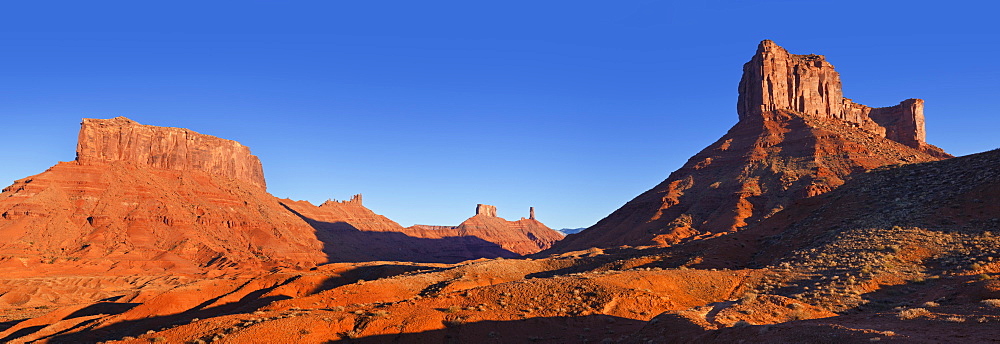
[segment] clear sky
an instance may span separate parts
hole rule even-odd
[[[534,205],[539,219],[554,228],[587,227],[662,180],[694,154],[721,136],[737,121],[735,106],[741,69],[762,39],[772,39],[795,54],[825,54],[841,73],[845,96],[870,106],[889,106],[909,97],[926,99],[928,141],[958,156],[1000,147],[1000,25],[996,25],[997,4],[987,1],[242,1],[35,1],[5,2],[0,18],[0,184],[39,173],[58,161],[73,160],[79,119],[126,116],[144,124],[179,127],[242,142],[261,158],[272,195],[319,202],[363,192],[366,206],[403,224],[455,225],[473,214],[476,203],[497,205],[500,216],[516,220]]]

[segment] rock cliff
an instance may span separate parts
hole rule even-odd
[[[496,207],[491,205],[477,204],[476,215],[481,215],[491,217],[495,217],[497,216],[496,211]]]
[[[941,157],[947,157],[946,153],[937,148],[926,144],[926,135],[924,126],[923,99],[908,99],[895,106],[875,108],[855,103],[850,99],[844,98],[839,74],[823,55],[792,55],[769,39],[759,44],[756,54],[743,66],[743,74],[739,86],[739,95],[737,107],[740,120],[760,116],[766,111],[788,110],[803,114],[834,117],[880,136]]]
[[[262,167],[258,158],[250,153],[249,148],[237,142],[197,133],[187,129],[142,125],[123,116],[110,119],[84,119],[81,126],[77,148],[77,161],[83,164],[95,162],[124,161],[160,168],[185,171],[200,171],[243,181],[261,187],[266,187]]]
[[[770,41],[762,41],[751,61],[745,64],[738,102],[739,121],[720,139],[697,154],[660,184],[640,195],[590,228],[556,243],[550,252],[562,252],[589,248],[625,245],[673,245],[691,238],[703,238],[739,230],[769,217],[795,200],[822,194],[839,186],[853,174],[886,165],[933,161],[951,157],[938,148],[924,142],[923,100],[911,99],[888,108],[869,108],[842,97],[839,75],[823,57],[818,55],[793,55]]]

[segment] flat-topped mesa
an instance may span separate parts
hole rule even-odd
[[[745,66],[739,87],[738,110],[740,120],[758,117],[765,111],[788,110],[805,114],[824,115],[850,122],[866,130],[914,148],[923,148],[925,140],[923,101],[919,99],[908,99],[895,106],[880,108],[874,108],[855,103],[843,97],[841,82],[833,66],[821,55],[792,55],[769,39],[759,44],[756,54]]]
[[[477,204],[476,213],[476,215],[483,215],[489,217],[497,217],[496,207],[491,205],[479,204]]]
[[[201,171],[243,181],[266,188],[262,166],[258,158],[250,153],[249,148],[237,142],[195,132],[188,129],[142,125],[123,116],[110,119],[84,119],[81,125],[77,149],[77,161],[84,164],[95,162],[126,161],[164,169]]]

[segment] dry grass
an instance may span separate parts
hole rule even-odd
[[[984,299],[986,300],[982,300],[981,303],[991,306],[1000,308],[1000,299]]]
[[[914,319],[928,315],[930,312],[924,308],[912,308],[908,309],[900,310],[897,315],[899,319],[906,320]]]

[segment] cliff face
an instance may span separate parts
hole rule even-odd
[[[850,99],[843,97],[841,81],[833,66],[821,55],[792,55],[769,39],[760,43],[755,55],[743,66],[743,75],[740,82],[737,108],[740,121],[760,116],[766,111],[787,110],[802,114],[833,117],[855,125],[864,130],[943,158],[949,156],[936,147],[927,145],[924,124],[923,99],[908,99],[895,106],[880,108],[875,108],[855,103]]]
[[[825,193],[841,185],[850,175],[886,165],[933,161],[951,157],[938,148],[924,142],[923,101],[913,98],[893,107],[873,108],[851,102],[842,96],[839,75],[821,55],[792,55],[770,41],[764,41],[744,70],[738,102],[739,122],[720,139],[697,154],[660,184],[639,196],[583,232],[571,235],[554,245],[552,252],[624,245],[671,245],[693,238],[703,238],[739,230],[769,217],[795,200]]]
[[[237,142],[197,133],[187,129],[143,125],[123,117],[108,119],[84,119],[80,130],[77,148],[77,161],[83,164],[98,162],[125,161],[159,168],[184,171],[199,171],[243,181],[264,188],[266,185],[261,164],[258,158],[250,153],[249,148]]]

